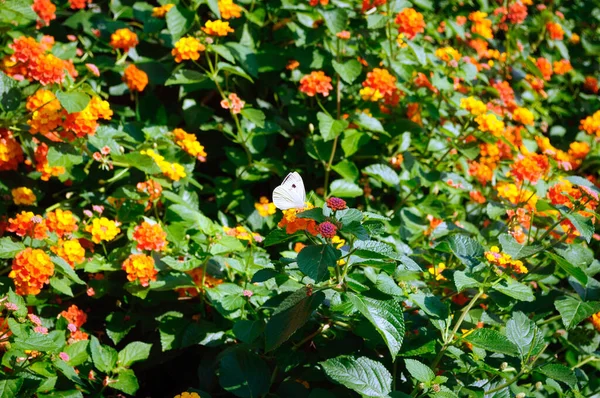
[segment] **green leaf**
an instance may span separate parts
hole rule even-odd
[[[340,252],[330,245],[324,244],[326,245],[313,245],[304,247],[297,256],[297,261],[299,269],[306,275],[316,282],[321,282],[327,280],[330,274],[328,267],[337,267],[337,261],[340,257]]]
[[[535,300],[535,297],[532,290],[530,286],[524,284],[509,278],[505,282],[498,284],[493,285],[493,289],[498,291],[510,297],[517,299],[517,300],[531,302]]]
[[[220,10],[218,4],[218,0],[206,0],[206,3],[209,7],[212,12],[216,15],[217,19],[221,19],[221,15]]]
[[[343,178],[347,180],[352,181],[356,180],[359,176],[359,171],[354,163],[346,159],[345,159],[333,166],[331,168]]]
[[[7,0],[0,3],[0,22],[3,24],[7,24],[14,28],[14,25],[24,25],[34,21],[38,18],[32,7],[32,1],[24,0]]]
[[[363,396],[370,397],[381,397],[388,396],[391,391],[392,377],[388,370],[380,363],[366,357],[361,357],[357,358],[349,356],[339,356],[320,363],[328,377],[339,384],[355,391]]]
[[[263,242],[263,246],[266,247],[285,242],[289,240],[293,239],[297,236],[293,234],[287,234],[284,229],[275,229],[268,234],[265,238]]]
[[[89,340],[80,340],[66,346],[64,350],[69,356],[69,360],[67,363],[71,366],[78,366],[82,364],[88,360],[89,356],[87,349],[89,344]]]
[[[65,343],[64,332],[60,331],[53,331],[46,335],[39,334],[34,332],[27,336],[20,336],[15,339],[14,346],[13,348],[21,350],[37,350],[39,351],[55,353],[59,350],[64,347]]]
[[[345,10],[339,8],[335,8],[330,10],[321,10],[321,14],[325,21],[327,27],[334,35],[344,30],[347,24],[348,20],[348,16]]]
[[[222,70],[229,73],[239,76],[253,83],[253,79],[240,67],[236,65],[232,65],[225,62],[219,62],[217,66],[217,70]]]
[[[324,140],[325,141],[329,141],[334,139],[338,136],[348,127],[349,123],[344,120],[337,120],[326,114],[322,112],[317,113],[317,118],[319,122],[319,130]]]
[[[388,19],[387,15],[376,13],[372,14],[367,17],[367,28],[370,29],[379,29],[385,27]]]
[[[416,360],[410,359],[405,359],[405,364],[408,371],[412,377],[421,382],[428,384],[435,379],[435,374],[432,369],[420,362]]]
[[[395,187],[399,184],[400,180],[398,175],[391,167],[384,164],[374,164],[366,167],[363,171],[363,173],[372,177],[382,182],[391,187]]]
[[[344,134],[341,145],[343,150],[346,157],[348,157],[356,153],[358,150],[369,142],[371,138],[370,138],[369,134],[355,130],[346,130]]]
[[[577,384],[577,378],[575,372],[569,368],[563,365],[559,364],[547,364],[535,370],[553,379],[563,382],[573,388],[575,388]]]
[[[265,362],[256,354],[246,350],[236,350],[230,352],[223,356],[220,362],[220,366],[219,383],[224,389],[238,397],[245,398],[251,398],[263,396],[269,391],[271,373]]]
[[[449,315],[448,306],[441,301],[439,297],[434,295],[430,293],[417,293],[415,294],[410,294],[409,298],[416,304],[426,313],[430,316],[436,318],[442,319],[446,319]]]
[[[342,64],[332,60],[332,65],[335,70],[346,83],[350,84],[354,82],[362,72],[362,67],[360,63],[356,60],[352,59]]]
[[[80,279],[76,273],[66,261],[60,257],[56,256],[51,256],[51,259],[57,268],[57,271],[66,276],[71,280],[78,284],[85,285],[84,281]]]
[[[28,311],[25,300],[19,295],[18,295],[10,288],[7,295],[8,302],[17,305],[17,310],[13,313],[18,317],[22,318],[27,317]]]
[[[17,392],[18,393],[23,383],[23,379],[21,378],[13,379],[15,378],[5,378],[0,381],[0,398],[13,398],[18,396]]]
[[[182,6],[178,5],[169,10],[169,11],[166,15],[166,21],[168,30],[172,37],[173,42],[178,40],[189,30],[193,23],[195,15],[195,13]]]
[[[386,294],[399,297],[403,295],[403,291],[394,280],[392,277],[383,272],[377,275],[377,279],[375,285],[378,290]]]
[[[116,346],[129,332],[136,324],[130,320],[126,320],[126,315],[121,312],[111,312],[106,318],[106,333]]]
[[[10,237],[4,237],[0,239],[0,259],[11,259],[15,257],[19,252],[25,249],[25,245],[22,243],[17,241],[13,241]]]
[[[389,300],[385,301],[373,299],[365,296],[360,296],[349,292],[347,294],[350,300],[363,316],[370,321],[382,337],[389,349],[393,360],[397,356],[402,344],[405,331],[403,313],[402,309],[396,300]]]
[[[251,122],[255,124],[257,126],[261,128],[265,127],[265,121],[266,117],[265,115],[261,110],[253,108],[246,108],[241,110],[242,115]]]
[[[68,296],[73,297],[73,293],[68,279],[60,275],[58,276],[54,276],[50,278],[50,286],[58,292]]]
[[[386,259],[384,258],[398,259],[399,257],[391,245],[382,242],[376,241],[370,240],[372,241],[356,241],[353,246],[355,251],[355,255],[365,258],[375,258]]]
[[[265,334],[266,343],[265,350],[269,351],[273,350],[289,339],[295,332],[307,322],[314,310],[323,302],[325,296],[322,291],[309,295],[309,290],[306,288],[301,288],[290,295],[280,304],[266,325]]]
[[[521,359],[527,359],[528,357],[537,355],[543,347],[543,340],[544,336],[542,331],[527,316],[521,312],[514,312],[512,318],[507,322],[505,332],[507,337],[517,348]]]
[[[178,85],[195,84],[203,82],[208,80],[208,76],[200,72],[192,70],[183,69],[179,69],[172,75],[167,79],[164,85],[167,86]]]
[[[511,256],[515,260],[530,256],[543,250],[543,246],[539,245],[524,245],[520,244],[516,241],[512,235],[508,234],[501,234],[499,237],[499,241],[502,246],[502,251]]]
[[[474,267],[480,263],[478,258],[484,255],[484,248],[474,239],[462,234],[451,235],[448,241],[450,248],[455,255],[460,259],[462,263],[469,267]]]
[[[147,359],[149,357],[152,344],[145,343],[137,341],[128,344],[125,348],[118,353],[118,365],[125,367],[130,367],[133,363]]]
[[[264,333],[265,326],[262,320],[257,320],[253,321],[249,320],[243,320],[243,319],[236,322],[233,326],[232,330],[236,338],[240,340],[245,343],[250,344],[253,342]]]
[[[383,126],[380,121],[366,114],[361,112],[358,116],[354,121],[356,124],[366,130],[379,133],[385,133]]]
[[[339,179],[332,182],[330,186],[330,195],[333,196],[343,198],[352,198],[360,196],[363,194],[362,188],[356,184],[342,179]]]
[[[100,371],[104,373],[112,372],[115,367],[118,357],[117,351],[113,348],[108,346],[103,346],[95,336],[92,336],[89,347],[93,362],[95,367]]]
[[[562,317],[563,323],[567,330],[572,328],[579,324],[583,320],[600,311],[600,302],[594,301],[588,302],[584,302],[579,299],[568,296],[555,300],[554,305]]]
[[[479,286],[479,282],[467,275],[467,273],[463,271],[457,271],[453,274],[454,280],[455,285],[458,293],[468,288],[471,288]]]
[[[576,213],[569,213],[564,216],[570,221],[587,243],[590,243],[592,237],[595,231],[592,217],[586,217],[580,214]]]
[[[87,106],[90,100],[90,96],[82,92],[69,92],[69,93],[58,91],[55,94],[61,105],[68,113],[72,113],[79,112],[83,111]]]
[[[518,356],[518,347],[505,336],[495,330],[487,329],[477,329],[466,336],[465,340],[477,347],[484,349],[491,352],[495,352],[511,356]]]
[[[118,373],[115,382],[110,384],[110,388],[116,389],[130,395],[135,395],[135,394],[139,388],[139,384],[137,378],[132,370],[128,369],[121,369]]]
[[[406,43],[411,49],[415,55],[418,61],[421,65],[426,65],[427,63],[427,57],[423,47],[417,44],[411,40],[407,40]]]
[[[319,223],[324,221],[327,219],[326,218],[323,214],[323,209],[321,208],[312,208],[314,209],[305,210],[301,212],[297,213],[296,217],[299,218],[303,218],[310,219],[314,220]]]
[[[563,258],[550,252],[545,252],[555,263],[558,266],[581,283],[584,286],[586,286],[588,282],[588,277],[584,271],[580,268],[573,265],[570,262]]]

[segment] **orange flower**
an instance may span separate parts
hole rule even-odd
[[[83,311],[76,305],[72,304],[66,311],[62,311],[59,315],[67,320],[69,324],[73,324],[77,328],[82,327],[87,321],[87,314]]]
[[[597,331],[600,332],[600,312],[593,314],[589,319],[592,324]]]
[[[485,185],[492,180],[493,174],[493,169],[489,165],[482,162],[473,161],[469,163],[469,171],[468,169],[469,174],[477,179],[480,184]],[[495,169],[495,165],[491,165],[494,167]]]
[[[318,5],[319,3],[323,6],[324,6],[329,4],[329,0],[309,0],[309,5],[314,7]]]
[[[399,33],[405,34],[408,39],[412,39],[418,34],[424,32],[425,24],[424,20],[423,15],[412,8],[405,8],[396,15],[395,19],[395,23],[399,25],[398,29]]]
[[[157,200],[161,197],[162,191],[162,186],[156,181],[150,179],[146,181],[138,183],[136,187],[138,192],[143,192],[149,196],[149,202],[153,202]]]
[[[314,71],[309,75],[305,75],[300,81],[300,91],[311,97],[315,96],[316,94],[320,94],[326,97],[329,95],[329,91],[333,89],[333,87],[331,84],[332,79],[325,75],[324,71]]]
[[[34,0],[33,3],[32,8],[39,18],[40,18],[41,22],[38,22],[38,26],[48,26],[50,23],[50,21],[56,19],[56,6],[49,0]]]
[[[547,156],[539,154],[531,153],[515,161],[511,167],[511,174],[517,182],[528,181],[534,184],[541,178],[542,178],[550,171],[550,165]]]
[[[142,92],[145,88],[148,83],[148,75],[144,71],[139,69],[135,65],[131,64],[124,70],[123,80],[128,87],[130,91],[135,92]]]
[[[200,161],[205,163],[207,154],[204,150],[204,146],[201,145],[197,140],[196,135],[187,133],[182,129],[178,128],[173,130],[173,133],[175,137],[175,143],[179,146],[186,152]]]
[[[33,37],[22,36],[14,39],[13,43],[8,46],[14,52],[11,58],[15,63],[18,62],[24,64],[26,64],[38,58],[43,55],[46,50],[41,44],[37,42]]]
[[[29,206],[35,203],[37,199],[33,191],[26,187],[19,187],[11,190],[11,194],[13,198],[14,205],[25,205]]]
[[[46,225],[50,231],[56,233],[59,238],[74,233],[78,228],[78,222],[71,211],[67,210],[58,209],[51,212],[46,213]]]
[[[516,1],[509,6],[508,10],[508,14],[507,16],[509,21],[514,24],[520,24],[524,22],[528,14],[526,5],[525,5],[520,1]]]
[[[592,116],[589,116],[584,119],[580,121],[580,129],[585,131],[591,135],[595,134],[596,136],[600,137],[600,111],[596,111]]]
[[[155,281],[158,272],[154,267],[154,262],[153,258],[144,254],[131,254],[124,262],[122,265],[122,269],[126,271],[127,275],[127,279],[131,282],[138,280],[142,286],[147,287],[150,281]]]
[[[233,0],[218,0],[218,5],[221,16],[221,18],[226,19],[237,18],[241,17],[242,8],[234,3],[233,4]]]
[[[534,117],[533,113],[526,108],[523,108],[519,107],[514,110],[513,115],[513,119],[514,121],[522,123],[524,125],[533,125],[534,123]]]
[[[9,224],[6,230],[14,233],[21,237],[28,236],[40,240],[47,238],[47,228],[42,217],[40,215],[36,215],[32,212],[27,212],[23,211],[20,213],[15,215],[15,218],[9,218]]]
[[[573,68],[569,60],[565,59],[563,59],[559,61],[556,61],[553,63],[554,73],[558,75],[563,75],[567,73],[572,70],[573,70]]]
[[[85,230],[92,235],[92,241],[95,243],[99,243],[102,241],[109,241],[115,238],[120,232],[119,223],[115,221],[109,219],[105,217],[99,218],[94,218],[91,224],[86,226]]]
[[[550,80],[551,77],[553,73],[551,62],[546,59],[541,57],[537,59],[536,64],[542,75],[545,80]]]
[[[6,129],[0,128],[0,171],[17,170],[19,163],[23,162],[24,158],[22,149],[18,142],[14,139],[11,131]]]
[[[495,136],[500,137],[504,131],[505,127],[504,123],[493,114],[489,113],[487,114],[482,114],[476,117],[475,120],[478,124],[479,130],[483,132],[489,132]]]
[[[100,99],[99,97],[92,97],[92,98],[84,110],[79,112],[68,114],[64,123],[64,131],[60,134],[70,141],[74,140],[77,137],[84,137],[94,135],[98,127],[98,120],[101,119],[110,120],[113,113],[108,102]]]
[[[522,261],[518,260],[513,260],[511,256],[505,253],[501,253],[497,246],[493,246],[490,251],[485,252],[485,257],[490,263],[498,266],[503,268],[507,268],[511,269],[517,273],[522,274],[528,274],[528,269],[524,265]]]
[[[396,86],[397,79],[385,69],[375,68],[373,70],[367,73],[367,79],[361,84],[365,88],[369,88],[380,93],[386,103],[395,105],[399,99],[399,91]]]
[[[492,21],[486,18],[488,14],[480,11],[477,11],[470,13],[468,19],[473,22],[471,29],[472,32],[481,36],[487,39],[493,39],[493,33],[491,28],[492,24]]]
[[[137,34],[131,30],[126,28],[122,28],[115,31],[111,36],[110,45],[115,49],[121,49],[127,52],[132,48],[136,47],[139,42],[138,39]]]
[[[200,56],[200,52],[205,51],[205,46],[199,42],[199,40],[193,37],[183,37],[176,42],[173,49],[172,49],[171,53],[175,59],[175,62],[179,63],[185,60],[198,60]]]
[[[178,181],[183,178],[187,175],[183,166],[177,163],[173,163],[167,162],[163,156],[157,153],[154,150],[150,149],[141,151],[141,154],[146,155],[152,158],[161,170],[161,172],[174,181]]]
[[[166,4],[159,7],[154,7],[153,9],[152,16],[158,18],[165,18],[165,17],[169,10],[175,6],[175,4]]]
[[[594,94],[598,94],[599,90],[598,84],[598,80],[595,78],[591,76],[587,76],[586,75],[584,83],[584,87],[583,85],[585,91],[590,92]]]
[[[71,9],[82,9],[86,8],[87,5],[92,3],[92,0],[69,0],[69,4]]]
[[[452,61],[457,62],[461,57],[460,53],[455,49],[452,47],[448,46],[446,47],[440,48],[435,51],[435,55],[442,60],[447,63],[451,63]]]
[[[300,63],[296,60],[289,60],[286,66],[286,69],[289,70],[293,70],[299,67],[300,65]]]
[[[234,29],[229,26],[229,22],[225,22],[220,20],[216,20],[214,21],[207,21],[202,29],[206,34],[213,36],[227,36],[228,33],[234,32]]]
[[[223,283],[223,280],[215,277],[207,273],[205,275],[203,268],[199,267],[187,272],[191,277],[198,288],[187,288],[177,289],[180,296],[189,296],[194,297],[198,296],[198,292],[204,290],[204,288],[212,288],[218,285]]]
[[[12,265],[12,269],[8,276],[14,280],[16,294],[21,295],[35,295],[39,294],[44,284],[48,284],[50,278],[54,273],[54,265],[48,255],[43,250],[37,249],[28,248],[18,253],[13,260]]]
[[[54,83],[63,83],[65,76],[65,62],[52,54],[44,54],[29,63],[29,77],[34,80],[38,81],[43,85]]]
[[[514,91],[510,85],[507,81],[497,81],[492,83],[492,87],[498,91],[500,98],[504,103],[506,105],[512,104],[515,100]]]
[[[549,22],[546,24],[546,28],[549,33],[551,39],[554,40],[563,40],[564,35],[564,31],[561,25],[557,23]]]
[[[76,264],[82,263],[85,259],[85,249],[81,245],[78,239],[73,239],[67,240],[59,239],[57,245],[50,248],[52,252],[56,254],[67,262],[73,269]]]
[[[158,223],[151,224],[146,221],[135,227],[133,234],[133,238],[137,243],[137,250],[164,251],[167,243],[166,238],[166,234]]]
[[[61,166],[55,166],[51,167],[48,162],[47,155],[49,148],[46,143],[40,143],[35,150],[34,154],[36,165],[36,170],[42,174],[40,179],[44,181],[48,181],[52,176],[58,176],[65,173],[65,168]]]
[[[422,126],[422,122],[421,111],[420,103],[416,102],[417,103],[411,103],[407,104],[407,112],[406,114],[409,119],[415,123],[416,123]],[[399,155],[397,155],[401,157],[403,156]]]
[[[308,210],[314,208],[313,204],[307,203],[307,206],[303,209],[293,209],[283,210],[283,217],[277,226],[280,228],[285,228],[287,234],[292,234],[298,231],[304,230],[313,235],[316,236],[319,234],[315,220],[310,219],[306,218],[299,218],[295,216],[302,211]]]

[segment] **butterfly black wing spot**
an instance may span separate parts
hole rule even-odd
[[[292,184],[292,188],[296,188],[296,185],[294,184]]]

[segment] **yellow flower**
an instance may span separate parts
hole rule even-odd
[[[182,392],[182,393],[175,396],[174,398],[201,398],[200,395],[194,392],[188,393],[190,392]]]
[[[503,134],[505,127],[504,123],[500,120],[493,114],[489,113],[490,114],[482,114],[476,117],[475,120],[478,124],[479,130],[483,132],[489,132],[493,135],[497,137],[501,136]]]
[[[152,16],[158,18],[164,18],[168,11],[176,5],[172,4],[167,4],[159,7],[154,7],[153,9]]]
[[[434,267],[433,265],[428,267],[428,271],[431,275],[435,276],[435,279],[439,281],[440,280],[447,280],[442,274],[442,273],[446,268],[445,263],[441,262],[436,266],[438,267]]]
[[[375,102],[383,98],[383,94],[377,89],[375,89],[371,87],[363,87],[359,92],[360,95],[363,100]]]
[[[345,245],[346,241],[337,235],[331,239],[331,243],[338,249],[340,249]]]
[[[600,331],[600,312],[594,314],[589,318],[595,328],[599,333]]]
[[[187,175],[183,166],[177,163],[172,163],[165,161],[165,158],[151,149],[143,151],[142,150],[140,154],[147,155],[153,159],[157,165],[161,170],[161,172],[174,181],[178,181],[183,178]]]
[[[264,196],[260,198],[259,202],[254,204],[255,207],[261,217],[266,217],[272,215],[276,213],[276,208],[274,204],[275,203],[270,202],[268,198]]]
[[[241,15],[242,8],[234,3],[233,4],[233,0],[219,0],[218,3],[219,10],[222,18],[224,19],[239,18]]]
[[[184,151],[193,156],[202,162],[206,161],[207,154],[204,150],[204,146],[203,146],[197,141],[197,137],[193,134],[187,134],[183,129],[177,128],[172,131],[175,136],[175,141],[177,145],[181,147]]]
[[[492,264],[499,266],[503,268],[509,268],[517,273],[524,274],[528,273],[528,269],[524,265],[522,261],[518,260],[513,260],[511,256],[505,253],[500,252],[500,249],[496,246],[492,246],[490,250],[484,253],[485,258]]]
[[[216,20],[214,21],[207,21],[202,29],[206,34],[214,36],[227,36],[227,34],[235,30],[229,26],[229,22],[225,22],[220,20]]]
[[[171,53],[175,59],[178,64],[184,60],[198,60],[200,56],[200,52],[205,51],[205,46],[199,42],[199,40],[193,37],[183,37],[175,43],[175,47]]]
[[[528,109],[519,107],[514,110],[513,115],[513,120],[514,120],[523,124],[524,125],[533,125],[534,123],[534,117],[533,113],[529,110]]]
[[[448,63],[452,61],[452,60],[457,61],[459,60],[461,56],[459,52],[455,49],[452,47],[448,46],[446,47],[440,48],[435,51],[435,55],[439,58]]]
[[[86,227],[86,231],[92,234],[92,241],[95,243],[99,243],[102,241],[109,241],[115,238],[119,233],[121,231],[117,222],[113,220],[109,220],[106,216],[101,218],[94,218],[91,224]]]
[[[460,102],[460,108],[469,111],[473,115],[477,116],[483,114],[487,112],[487,106],[481,101],[473,97],[466,98],[462,98]]]
[[[11,190],[12,197],[15,205],[31,205],[35,203],[37,198],[36,197],[32,190],[26,187],[20,187]]]

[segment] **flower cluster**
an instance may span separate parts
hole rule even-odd
[[[146,221],[145,221],[135,227],[132,238],[137,242],[137,250],[161,251],[165,250],[167,243],[166,238],[166,234],[158,223],[152,224]]]
[[[142,70],[138,68],[133,64],[131,64],[126,67],[124,71],[123,80],[131,92],[142,92],[148,84],[148,75]]]
[[[333,86],[331,84],[331,78],[326,75],[323,71],[312,71],[311,74],[304,76],[300,81],[300,91],[311,97],[313,97],[318,94],[320,94],[326,97],[328,96],[330,91],[333,90]]]
[[[485,252],[485,258],[492,264],[503,268],[507,268],[512,270],[517,273],[522,274],[528,273],[528,269],[524,265],[522,261],[518,260],[513,260],[511,256],[505,253],[500,252],[500,250],[497,246],[493,246],[490,250]]]
[[[20,295],[35,295],[39,294],[43,286],[49,283],[49,279],[54,273],[54,265],[48,255],[43,250],[38,249],[27,248],[17,254],[13,260],[11,271],[8,276],[14,281],[16,293]]]
[[[205,51],[206,47],[197,39],[193,37],[183,37],[176,42],[173,49],[172,49],[171,53],[175,60],[175,62],[180,63],[185,60],[190,60],[195,61],[199,59],[201,52]]]
[[[220,37],[226,36],[230,33],[234,32],[234,29],[229,26],[229,22],[227,22],[220,20],[210,21],[210,20],[205,23],[205,26],[201,29],[207,34],[213,36],[222,36]]]
[[[293,209],[283,210],[283,217],[277,226],[280,228],[285,228],[286,234],[292,234],[298,231],[306,231],[312,235],[317,236],[319,233],[316,222],[309,218],[301,218],[297,217],[298,213],[315,208],[312,204],[308,203],[304,209]]]
[[[122,268],[127,274],[127,279],[131,282],[138,281],[144,287],[149,286],[149,281],[156,281],[156,277],[158,273],[154,266],[154,259],[151,257],[144,254],[132,254],[122,263]]]
[[[268,198],[264,196],[260,197],[259,202],[254,204],[255,208],[258,212],[261,217],[267,217],[276,213],[276,208],[274,203],[270,202]]]
[[[116,222],[118,221],[110,220],[105,217],[99,218],[92,218],[91,223],[86,226],[85,230],[92,235],[92,241],[95,243],[100,243],[103,241],[110,241],[114,239],[121,231],[119,227],[120,223]]]
[[[424,20],[423,15],[412,8],[404,8],[396,15],[395,19],[395,23],[399,25],[398,28],[399,33],[405,34],[408,39],[413,39],[418,34],[424,32],[425,24]]]
[[[152,158],[158,166],[163,174],[164,174],[169,178],[174,181],[178,181],[182,178],[186,177],[186,172],[182,165],[175,163],[171,163],[165,160],[165,158],[151,149],[145,150],[140,152]]]
[[[137,34],[131,30],[127,28],[121,28],[112,33],[110,39],[110,46],[115,49],[119,49],[128,52],[131,48],[135,48],[139,42]]]

